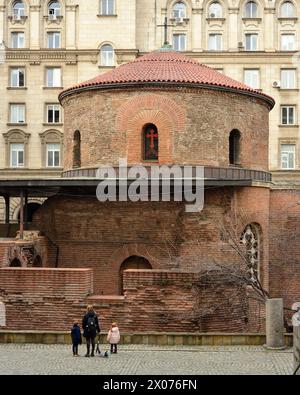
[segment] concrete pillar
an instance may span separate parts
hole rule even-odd
[[[281,349],[285,348],[284,329],[283,306],[283,299],[268,299],[266,303],[266,338],[267,340],[266,347],[270,349]]]
[[[238,45],[238,26],[239,28],[238,20],[239,8],[229,8],[228,13],[229,13],[228,18],[228,27],[229,25],[227,41],[228,45],[228,50],[232,52],[237,51]],[[225,41],[224,43],[224,48],[226,48]]]
[[[30,8],[30,49],[40,49],[40,14],[41,6],[37,5],[31,5]]]
[[[2,1],[0,1],[0,46],[4,40],[4,31],[6,24],[3,22],[5,22],[4,17],[5,19],[5,12],[6,8]],[[1,46],[0,49],[1,51]]]
[[[192,12],[192,44],[191,46],[193,51],[203,51],[203,44],[202,40],[203,36],[202,31],[202,25],[203,9],[198,8],[194,8]]]
[[[294,327],[294,336],[293,340],[294,348],[294,374],[300,376],[300,366],[299,368],[300,362],[300,326],[296,327]]]
[[[66,26],[65,24],[66,32],[66,49],[75,49],[76,47],[76,12],[77,6],[75,5],[67,5],[66,8]]]

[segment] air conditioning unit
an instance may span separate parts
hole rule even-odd
[[[243,49],[244,47],[244,46],[243,42],[238,42],[238,47],[239,49]]]
[[[280,88],[280,81],[274,81],[272,85],[274,89],[275,88]]]
[[[18,14],[14,14],[13,17],[14,20],[20,20],[21,18],[22,17]]]
[[[49,14],[49,16],[48,16],[50,20],[56,20],[57,18],[58,17],[54,14]]]
[[[183,23],[183,18],[179,17],[176,17],[175,20],[176,23]]]
[[[217,16],[213,13],[212,13],[208,16],[211,18],[215,18]]]

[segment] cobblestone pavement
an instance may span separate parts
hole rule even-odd
[[[230,375],[234,374],[245,375],[249,374],[260,375],[291,375],[293,370],[293,355],[291,349],[280,351],[266,351],[263,347],[249,346],[224,347],[194,346],[164,346],[134,345],[120,345],[118,354],[112,355],[107,358],[84,358],[85,346],[80,346],[80,358],[73,358],[70,346],[58,345],[32,345],[2,344],[0,348],[0,375],[6,375],[10,374],[19,375],[33,374],[38,375],[66,375],[70,374],[77,375],[91,374],[100,375],[171,375],[175,374],[182,375]]]

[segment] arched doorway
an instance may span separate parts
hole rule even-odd
[[[16,258],[14,258],[10,264],[11,269],[12,268],[15,268],[22,267],[20,260]]]
[[[152,268],[151,264],[149,262],[146,258],[138,256],[132,256],[128,258],[122,263],[122,264],[120,268],[119,281],[120,285],[119,289],[121,294],[125,293],[124,292],[123,285],[123,272],[126,270],[132,269],[141,270],[151,270]]]

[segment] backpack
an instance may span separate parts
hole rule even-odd
[[[87,329],[89,333],[96,333],[96,321],[95,316],[90,316],[89,318],[88,316],[87,325]]]

